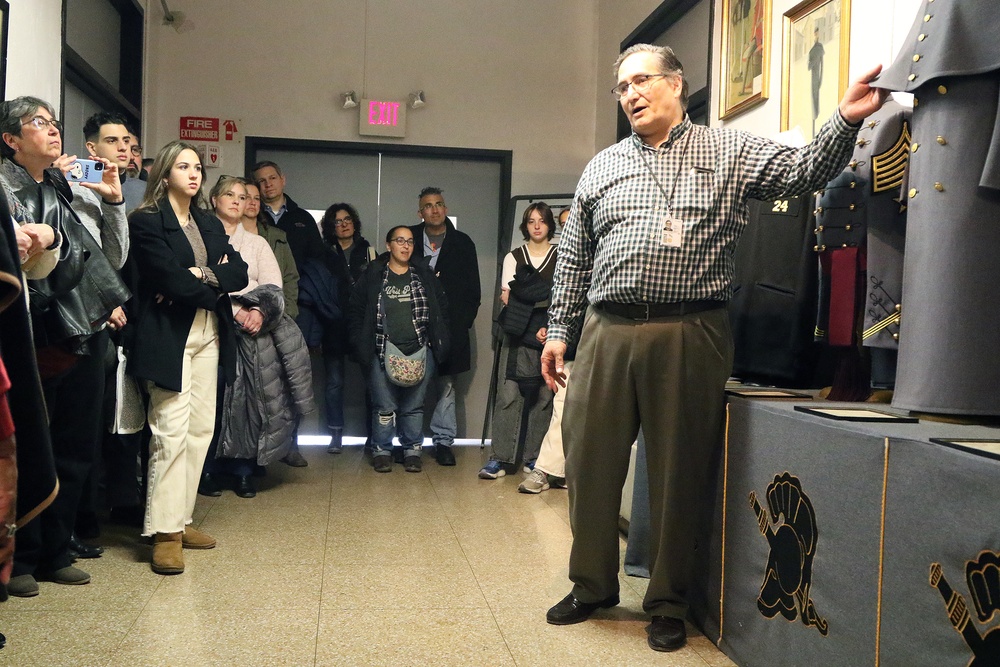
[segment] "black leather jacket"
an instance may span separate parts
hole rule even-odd
[[[54,169],[46,170],[43,183],[37,183],[15,163],[7,162],[4,166],[14,192],[35,222],[47,224],[62,233],[63,245],[59,262],[49,276],[43,279],[28,281],[35,346],[66,345],[73,352],[80,353],[87,338],[101,330],[113,310],[127,301],[130,293],[94,238],[75,214],[70,205],[72,194],[61,172]]]

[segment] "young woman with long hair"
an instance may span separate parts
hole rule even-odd
[[[215,547],[215,539],[190,526],[201,471],[214,429],[218,368],[221,362],[228,382],[235,374],[235,349],[233,315],[227,294],[247,286],[247,265],[232,247],[219,219],[202,208],[203,171],[200,158],[192,145],[176,140],[163,147],[154,160],[143,202],[129,218],[134,266],[137,274],[136,312],[129,338],[128,373],[145,382],[150,397],[148,420],[151,431],[148,490],[143,534],[153,537],[152,570],[162,574],[177,574],[184,570],[182,547],[205,549]]]

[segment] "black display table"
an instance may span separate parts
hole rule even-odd
[[[925,421],[907,424],[836,421],[796,411],[795,406],[868,407],[905,416],[886,407],[812,401],[779,401],[734,397],[729,400],[727,436],[717,492],[717,509],[704,570],[692,600],[693,613],[707,635],[739,666],[968,665],[1000,665],[1000,624],[1000,461],[995,454],[957,449],[930,439],[999,439],[1000,429]]]

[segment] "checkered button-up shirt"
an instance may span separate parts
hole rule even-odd
[[[548,332],[549,340],[570,341],[578,335],[587,303],[668,303],[699,300],[727,301],[730,297],[735,245],[747,221],[746,200],[799,195],[819,189],[842,170],[851,156],[858,128],[848,125],[837,111],[808,146],[796,149],[741,131],[695,126],[686,118],[659,148],[650,147],[634,134],[598,154],[584,170],[559,247]],[[667,247],[662,241],[666,216],[683,223],[683,244],[681,248]]]

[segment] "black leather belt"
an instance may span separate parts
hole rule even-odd
[[[622,317],[638,321],[647,321],[654,318],[682,316],[726,307],[727,302],[716,300],[700,300],[669,303],[637,304],[623,304],[605,301],[595,305],[598,309],[615,316]]]

